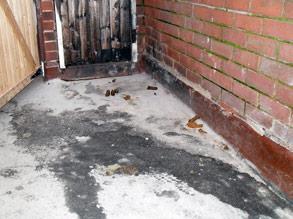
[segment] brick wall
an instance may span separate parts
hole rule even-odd
[[[57,77],[60,73],[59,66],[59,61],[58,50],[55,19],[54,1],[52,0],[41,0],[40,3],[39,16],[40,34],[39,38],[41,42],[40,43],[40,47],[42,61],[44,61],[45,73],[46,79],[49,79]]]
[[[264,130],[276,140],[279,141],[293,152],[293,117],[292,113],[293,105],[293,0],[243,0],[239,1],[229,0],[144,0],[145,8],[144,7],[146,30],[146,53],[158,60],[166,66],[170,67],[189,81],[199,85],[210,93],[212,99],[225,108],[236,113],[249,123]]]

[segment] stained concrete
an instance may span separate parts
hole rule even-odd
[[[201,120],[207,135],[187,128],[186,123],[193,115],[192,111],[167,90],[146,75],[137,75],[129,77],[117,78],[117,82],[107,79],[78,82],[63,82],[56,80],[45,84],[38,78],[26,90],[0,111],[1,130],[0,142],[0,203],[7,203],[0,206],[0,218],[147,218],[151,216],[139,214],[144,211],[139,207],[125,206],[122,212],[131,212],[131,217],[112,212],[106,203],[116,196],[105,188],[125,176],[127,184],[137,182],[139,187],[149,188],[148,193],[153,193],[155,206],[144,206],[148,208],[156,208],[168,203],[175,206],[180,203],[191,206],[178,214],[177,218],[288,218],[293,216],[292,203],[279,195],[259,176],[253,167],[230,145],[218,136]],[[200,196],[200,202],[213,199],[223,207],[212,213],[213,201],[207,206],[210,212],[196,213],[205,208],[184,199],[184,197]],[[112,176],[107,176],[106,171],[110,165],[123,165],[134,167],[136,171],[135,175],[124,173],[116,173]],[[164,173],[178,189],[156,191],[155,185],[162,180]],[[131,196],[131,188],[122,183],[116,188],[126,196]],[[105,90],[119,88],[119,93],[114,97],[104,97]],[[154,185],[142,185],[139,177],[152,177]],[[159,90],[155,93],[145,89],[149,85],[158,86]],[[159,212],[151,218],[171,218]],[[123,99],[123,95],[131,95],[131,100],[127,101]],[[29,189],[29,185],[35,185],[36,193]],[[99,194],[103,194],[103,200],[99,200]],[[121,202],[122,207],[123,197],[117,196]],[[29,207],[23,210],[22,203]],[[133,200],[133,206],[137,202],[142,200]],[[165,211],[173,211],[166,207]],[[126,187],[129,191],[122,191]],[[50,196],[51,191],[55,196]]]

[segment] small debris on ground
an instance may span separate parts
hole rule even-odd
[[[113,78],[112,83],[115,83],[116,81],[116,79],[114,79]]]
[[[119,93],[119,89],[117,87],[115,90],[114,88],[111,92],[111,95],[114,96]]]
[[[131,97],[130,95],[126,95],[122,98],[124,98],[124,100],[128,101],[129,99],[130,101]]]
[[[158,87],[154,86],[149,86],[148,85],[147,90],[158,90]]]
[[[229,150],[229,149],[228,145],[224,144],[222,144],[222,148],[225,150]]]
[[[207,134],[207,132],[205,130],[201,129],[197,130],[199,131],[199,133],[203,134]]]
[[[188,127],[194,129],[199,129],[203,128],[203,124],[198,124],[196,121],[201,118],[197,115],[196,116],[189,120],[187,124]]]
[[[119,89],[118,88],[111,90],[107,90],[105,94],[106,98],[107,97],[111,96],[109,95],[114,96],[119,93]]]
[[[155,91],[154,95],[157,96],[157,93]]]
[[[117,174],[135,175],[139,174],[138,173],[138,169],[135,166],[131,165],[125,165],[113,164],[115,165],[111,165],[107,167],[106,174],[107,176],[111,176]]]
[[[105,94],[106,97],[109,97],[111,95],[111,91],[109,90],[107,90]]]

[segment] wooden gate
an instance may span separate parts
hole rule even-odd
[[[30,78],[35,72],[40,65],[39,62],[37,35],[37,29],[36,8],[33,0],[0,0],[0,108],[12,98],[30,82]]]
[[[132,29],[131,20],[131,0],[57,0],[57,8],[61,18],[65,61],[66,66],[73,65],[88,64],[112,61],[116,61],[131,60]]]

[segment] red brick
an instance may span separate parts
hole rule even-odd
[[[261,18],[253,17],[251,16],[238,14],[236,17],[236,19],[235,26],[241,29],[247,30],[250,31],[257,33],[259,33],[261,32],[262,24],[262,20]]]
[[[185,77],[186,77],[186,68],[182,65],[176,62],[175,61],[174,66],[175,70]]]
[[[215,70],[214,70],[211,78],[213,82],[217,84],[221,87],[225,88],[227,90],[232,91],[233,83],[233,79]]]
[[[279,58],[284,61],[289,63],[293,63],[293,45],[291,44],[281,44],[280,47],[279,54]],[[293,73],[293,68],[292,71]]]
[[[214,68],[221,70],[222,68],[222,63],[223,59],[216,56],[212,54],[205,51],[203,51],[202,54],[202,61],[206,64]]]
[[[246,45],[247,49],[252,50],[258,53],[266,55],[270,57],[275,57],[276,49],[276,41],[263,37],[249,34],[247,37],[247,41]]]
[[[249,7],[250,0],[243,0],[239,1],[231,0],[226,0],[226,7],[230,9],[241,10],[246,11],[250,8]]]
[[[44,31],[49,31],[47,30],[51,31],[55,30],[55,22],[53,21],[45,21],[42,23],[42,27]]]
[[[258,67],[259,60],[259,56],[253,53],[246,51],[238,49],[236,49],[234,50],[233,59],[234,61],[239,63],[243,65],[256,70]]]
[[[277,84],[276,89],[276,98],[281,102],[289,106],[293,107],[293,90],[292,86],[291,88],[287,86],[283,85],[282,86],[279,82],[279,84]]]
[[[228,26],[232,26],[233,22],[234,24],[235,17],[234,19],[235,14],[233,13],[226,12],[221,10],[217,10],[213,9],[215,10],[210,10],[209,15],[210,13],[210,21],[213,22],[221,24],[224,24]]]
[[[213,74],[214,74],[214,70],[201,63],[197,63],[197,67],[198,69],[197,71],[204,77],[208,79],[212,80]]]
[[[218,26],[208,23],[204,23],[203,29],[202,32],[203,33],[207,35],[212,36],[216,38],[221,38],[222,36],[222,29]]]
[[[283,0],[252,0],[251,5],[251,12],[254,12],[252,13],[268,16],[277,16],[277,17],[281,16],[283,5]]]
[[[231,109],[235,111],[241,115],[245,114],[244,113],[245,102],[240,99],[232,94],[224,90],[222,92],[221,105],[225,108],[229,110]]]
[[[225,0],[215,0],[217,1],[213,0],[194,0],[195,2],[199,1],[197,2],[205,4],[212,6],[219,7],[224,7],[225,5]]]
[[[54,12],[52,11],[46,11],[41,13],[41,17],[43,21],[54,20],[55,19],[54,16]]]
[[[291,0],[286,0],[285,4],[284,5],[284,12],[283,16],[287,18],[293,18],[293,1]]]
[[[268,113],[278,120],[285,123],[289,123],[290,115],[290,109],[287,107],[265,96],[261,95],[260,98],[260,108]]]
[[[192,5],[189,3],[179,2],[181,3],[178,3],[179,7],[178,11],[180,11],[178,12],[186,16],[192,16],[193,11],[192,10]]]
[[[234,43],[243,47],[245,47],[244,46],[246,42],[246,34],[243,32],[239,30],[236,30],[228,28],[224,28],[223,31],[223,39],[230,42]]]
[[[175,50],[171,49],[173,48],[168,47],[167,51],[167,55],[169,56],[176,61],[179,61],[180,59],[180,53],[179,53]]]
[[[211,94],[212,99],[217,100],[219,100],[221,96],[221,88],[217,85],[205,79],[203,79],[201,83],[201,86]]]
[[[187,80],[192,82],[196,84],[201,84],[201,76],[197,73],[194,72],[190,70],[187,70],[187,75],[186,73]]]
[[[51,41],[56,40],[56,36],[55,32],[53,32],[49,31],[51,32],[46,32],[44,33],[44,37],[45,41]]]
[[[186,49],[186,54],[198,60],[200,60],[202,55],[202,50],[194,46],[188,46]]]
[[[187,68],[187,69],[192,70],[194,69],[194,63],[195,63],[193,59],[185,55],[181,54],[180,57],[180,64]]]
[[[281,81],[288,85],[292,86],[293,84],[293,77],[292,70],[293,72],[293,67],[280,63],[276,61],[271,60],[266,58],[262,58],[260,63],[260,67],[259,71],[260,71],[269,76],[273,78]]]
[[[51,51],[57,51],[58,48],[57,43],[56,41],[49,41],[51,42],[46,42],[45,45],[45,51],[48,51],[46,52]]]
[[[209,37],[196,33],[194,33],[193,39],[193,43],[201,47],[208,48],[210,48],[210,43],[211,41]]]
[[[232,90],[234,94],[242,98],[246,101],[256,106],[258,105],[258,93],[254,90],[236,81],[233,81],[233,86]]]
[[[263,29],[262,33],[265,35],[273,36],[283,40],[285,40],[293,42],[293,24],[291,23],[287,23],[279,21],[264,19]]]
[[[270,129],[272,126],[272,121],[273,121],[272,117],[268,114],[261,110],[256,107],[249,104],[246,104],[246,106],[245,113],[247,117],[256,123],[261,125],[268,129]]]
[[[193,42],[193,32],[183,29],[180,29],[180,38],[185,41],[191,43]]]
[[[246,74],[246,70],[242,67],[241,66],[230,61],[223,61],[223,71],[227,74],[241,81],[245,81]]]
[[[233,47],[227,44],[219,42],[213,39],[211,41],[211,50],[216,53],[229,59],[233,58],[232,57],[233,51]]]
[[[41,1],[41,10],[44,11],[53,11],[54,10],[54,6],[53,1]]]
[[[209,21],[211,20],[211,16],[210,9],[209,9],[205,7],[195,6],[193,10],[193,16],[197,18],[203,19],[204,20]]]
[[[273,96],[274,92],[275,82],[269,78],[264,75],[260,73],[256,73],[256,72],[251,70],[247,70],[246,73],[246,77],[245,81],[250,85],[264,93],[270,96]]]

